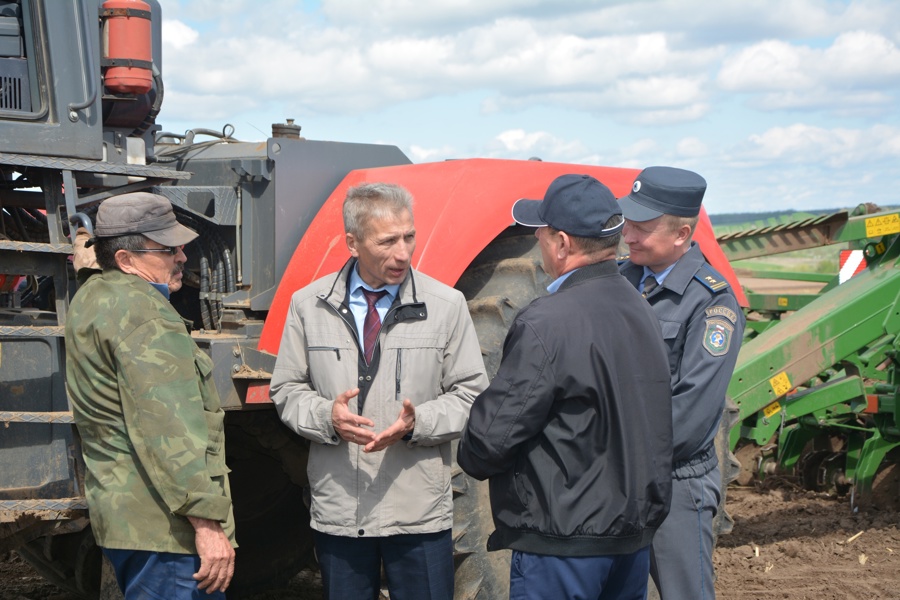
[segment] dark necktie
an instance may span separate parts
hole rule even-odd
[[[387,293],[386,291],[372,291],[362,288],[368,306],[363,328],[364,352],[367,365],[371,361],[373,356],[375,345],[381,326],[381,321],[377,310],[375,306],[379,299]]]
[[[644,282],[644,286],[642,294],[642,297],[646,298],[658,285],[657,280],[652,275],[645,278]]]

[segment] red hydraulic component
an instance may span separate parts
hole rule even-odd
[[[140,0],[106,0],[101,7],[101,16],[103,20],[103,39],[102,64],[106,69],[104,79],[105,88],[114,93],[139,95],[149,92],[152,87],[152,27],[150,5]]]
[[[357,170],[348,174],[323,205],[301,240],[283,276],[270,308],[260,339],[259,349],[277,354],[291,294],[316,279],[339,269],[349,256],[345,241],[342,216],[342,203],[348,188],[362,183],[383,181],[403,185],[413,194],[418,243],[412,261],[412,266],[452,287],[474,258],[503,230],[514,224],[511,214],[511,206],[519,198],[541,199],[551,182],[560,175],[570,173],[589,174],[601,181],[618,197],[628,194],[639,170],[546,162],[485,159],[469,159]],[[713,266],[729,280],[742,305],[747,303],[734,272],[717,243],[708,216],[703,212],[694,237]]]
[[[0,293],[6,293],[11,292],[16,289],[24,277],[20,275],[0,274]]]

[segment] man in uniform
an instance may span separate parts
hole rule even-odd
[[[698,245],[692,240],[707,182],[694,172],[668,167],[648,167],[635,179],[631,193],[619,201],[626,220],[623,237],[630,250],[630,259],[621,265],[621,273],[643,294],[657,316],[668,352],[671,377],[673,420],[673,493],[670,513],[652,541],[651,574],[663,600],[712,600],[715,596],[712,558],[713,538],[712,523],[720,502],[720,473],[714,443],[725,405],[725,394],[737,359],[744,328],[744,316],[726,280],[707,263]]]
[[[271,382],[272,397],[282,421],[294,432],[312,441],[308,463],[311,492],[311,520],[326,599],[377,598],[384,567],[391,600],[452,600],[454,585],[452,538],[451,440],[459,438],[475,396],[488,384],[475,331],[463,294],[411,268],[416,239],[410,192],[396,184],[371,183],[349,189],[343,206],[346,241],[351,256],[343,268],[293,293]]]
[[[86,466],[85,491],[95,538],[112,565],[126,600],[149,597],[173,599],[223,598],[234,571],[234,522],[224,454],[224,415],[212,378],[212,361],[195,345],[182,320],[168,301],[169,291],[180,289],[185,256],[182,248],[198,235],[178,222],[168,199],[141,191],[104,200],[97,213],[94,248],[101,272],[89,277],[72,300],[66,323],[67,382]]]
[[[573,598],[644,600],[647,591],[651,539],[667,513],[671,491],[672,423],[657,415],[671,413],[667,356],[653,312],[617,270],[615,256],[624,221],[615,198],[606,186],[588,175],[562,175],[550,185],[543,200],[519,200],[513,207],[513,219],[536,230],[545,270],[554,281],[548,288],[551,294],[533,301],[517,315],[505,340],[501,365],[489,388],[477,398],[457,453],[459,465],[476,479],[490,478],[490,497],[496,531],[488,539],[488,550],[513,549],[509,592],[511,600]]]

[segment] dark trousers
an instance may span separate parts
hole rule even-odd
[[[126,600],[225,600],[225,594],[221,592],[209,594],[197,588],[197,581],[193,579],[193,575],[200,570],[200,556],[193,555],[133,550],[125,550],[102,548],[103,552],[112,565],[119,586]]]
[[[316,551],[323,581],[325,600],[377,599],[380,593],[382,564],[386,575],[391,600],[452,600],[454,589],[454,570],[451,530],[436,533],[354,538],[314,532]]]
[[[647,592],[650,550],[649,546],[631,554],[583,557],[566,557],[534,554],[513,550],[510,573],[510,600],[542,600],[553,599],[582,600],[645,600]]]
[[[651,574],[663,600],[715,600],[715,582],[713,562],[713,520],[717,512],[720,498],[720,472],[718,466],[705,475],[686,479],[673,479],[672,498],[670,512],[654,536],[651,553]]]

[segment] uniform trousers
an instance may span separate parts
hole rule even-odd
[[[452,600],[454,592],[453,544],[451,530],[425,534],[408,534],[380,537],[346,537],[314,532],[317,557],[323,581],[325,600],[376,599],[380,594],[382,564],[385,572],[391,600]]]
[[[711,472],[699,477],[672,480],[673,490],[670,512],[656,533],[652,542],[650,572],[662,600],[714,600],[715,596],[713,562],[713,519],[717,513],[720,497],[720,471],[717,465]]]
[[[126,600],[226,600],[225,592],[209,594],[197,587],[198,582],[192,576],[200,570],[200,556],[194,555],[134,550],[127,550],[102,548],[103,553],[109,560],[115,573],[118,584]]]
[[[579,557],[567,557],[535,554],[513,550],[510,572],[510,600],[542,600],[555,599],[578,600],[645,600],[647,594],[650,546],[631,554]]]

